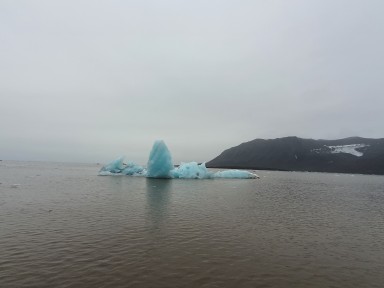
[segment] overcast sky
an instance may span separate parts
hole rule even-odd
[[[208,161],[228,148],[256,138],[275,138],[294,135],[298,137],[332,139],[353,136],[384,138],[384,1],[380,0],[248,0],[195,0],[191,1],[169,0],[42,1],[0,0],[0,159],[90,162],[107,162],[121,155],[145,165],[154,140],[163,138],[171,151],[176,164],[181,161]]]

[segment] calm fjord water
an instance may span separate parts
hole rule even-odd
[[[275,172],[259,171],[260,180],[164,180],[119,176],[101,177],[96,175],[100,167],[95,165],[1,161],[0,167],[0,287],[384,287],[384,176],[344,175],[317,173]]]

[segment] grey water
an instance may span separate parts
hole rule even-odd
[[[384,176],[256,171],[261,178],[257,180],[167,180],[122,176],[96,176],[101,166],[90,164],[75,164],[1,161],[0,169],[0,287],[384,287]]]

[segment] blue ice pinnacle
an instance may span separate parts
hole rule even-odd
[[[166,145],[163,140],[157,140],[154,144],[150,153],[150,154],[147,166],[147,177],[154,178],[171,178],[171,170],[175,168],[172,162],[172,158],[170,153]]]

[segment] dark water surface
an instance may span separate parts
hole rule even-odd
[[[121,176],[96,176],[99,166],[93,165],[46,163],[29,163],[2,161],[0,167],[0,287],[384,287],[384,176],[343,175],[319,173],[274,172],[258,171],[260,180],[161,180]]]

